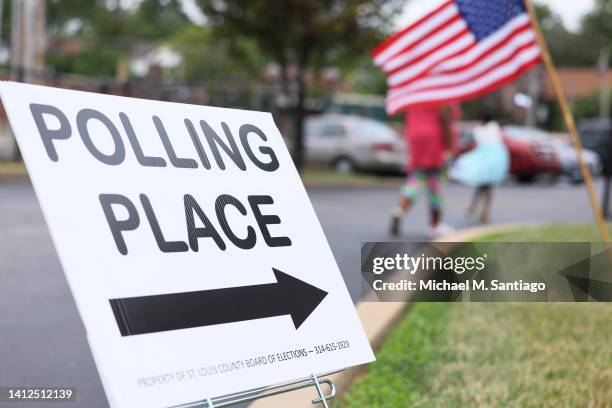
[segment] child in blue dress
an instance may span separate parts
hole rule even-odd
[[[475,187],[475,191],[468,209],[468,216],[476,213],[479,202],[483,202],[482,208],[479,218],[480,223],[485,223],[489,221],[493,195],[493,187],[502,183],[508,175],[510,160],[508,150],[503,141],[501,129],[498,123],[492,119],[491,115],[487,113],[482,116],[482,124],[474,128],[473,134],[476,146],[473,150],[459,157],[450,169],[449,177],[466,185]]]

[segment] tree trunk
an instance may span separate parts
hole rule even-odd
[[[305,158],[304,145],[304,115],[305,117],[304,107],[306,96],[306,71],[308,64],[308,60],[310,52],[308,41],[306,43],[302,48],[298,62],[296,83],[297,87],[297,96],[293,114],[294,118],[294,140],[293,157],[295,165],[298,171],[301,171],[304,165]]]
[[[289,80],[288,69],[286,63],[282,62],[280,65],[281,90],[281,93],[286,102],[290,101],[291,99],[291,95],[290,91]]]
[[[305,91],[305,82],[303,70],[300,67],[297,77],[297,96],[293,114],[294,134],[293,157],[295,165],[298,171],[301,171],[304,165],[304,113]]]

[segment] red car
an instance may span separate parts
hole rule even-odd
[[[516,177],[518,181],[527,183],[534,181],[538,174],[559,174],[561,171],[561,165],[551,139],[543,137],[535,137],[530,128],[521,126],[510,125],[502,127],[503,139],[510,153],[510,174]],[[461,138],[460,153],[466,152],[472,149],[474,145],[472,131],[476,124],[474,123],[464,122],[459,125]]]

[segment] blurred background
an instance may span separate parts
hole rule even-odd
[[[326,3],[291,1],[277,10],[266,1],[144,0],[48,0],[4,0],[0,2],[0,78],[96,92],[207,105],[271,111],[294,154],[298,167],[308,163],[348,173],[358,170],[394,173],[403,170],[405,158],[402,143],[391,139],[391,130],[367,119],[378,120],[398,131],[402,128],[401,117],[387,118],[384,107],[386,85],[383,72],[370,62],[369,51],[385,37],[433,7],[433,3],[420,0],[334,1],[334,11]],[[587,0],[573,6],[564,1],[547,0],[536,3],[539,18],[581,131],[585,145],[597,154],[586,156],[593,173],[600,173],[607,159],[601,135],[609,128],[611,72],[608,67],[612,37],[612,8],[610,0]],[[512,152],[512,173],[522,182],[534,181],[540,174],[565,175],[577,183],[581,177],[571,157],[559,110],[542,66],[507,86],[484,97],[463,104],[463,138],[469,139],[470,122],[477,118],[485,105],[494,107],[500,119],[514,126],[505,133]],[[0,117],[0,161],[19,160],[19,153],[3,113]],[[522,147],[526,157],[518,158]]]
[[[125,96],[271,112],[292,153],[355,303],[361,298],[360,242],[388,240],[389,213],[396,201],[410,153],[404,142],[402,116],[387,117],[385,110],[386,76],[371,60],[369,53],[380,41],[442,2],[426,0],[285,0],[281,2],[255,0],[0,0],[0,79],[18,81]],[[425,406],[523,405],[544,406],[555,400],[558,406],[610,406],[612,385],[609,309],[547,305],[536,306],[439,305],[410,312],[381,361],[346,401],[347,406],[399,407],[425,401]],[[82,327],[4,111],[0,109],[0,384],[77,386],[77,407],[103,407],[107,404]],[[510,178],[496,190],[491,224],[521,223],[530,227],[506,239],[522,241],[548,241],[597,240],[592,214],[577,161],[543,66],[539,66],[497,91],[462,104],[463,115],[459,124],[462,150],[469,150],[477,117],[492,106],[502,125],[503,140],[510,154]],[[609,180],[612,173],[612,144],[610,118],[612,31],[612,0],[536,0],[538,17],[578,124],[587,164],[594,176],[607,215]],[[444,188],[445,220],[457,229],[478,224],[465,214],[473,189],[451,183]],[[427,224],[427,202],[423,197],[406,219],[401,241],[424,241]],[[457,346],[467,353],[456,367],[444,363],[457,355]],[[529,356],[548,355],[557,362],[539,376],[547,363]],[[429,347],[437,338],[447,354],[440,356]],[[449,327],[454,337],[444,337],[448,322],[467,322]],[[481,350],[490,350],[486,358],[473,358]],[[447,376],[423,378],[444,369]],[[531,348],[538,341],[546,341],[539,350]],[[481,379],[495,379],[492,389]],[[564,334],[550,334],[561,326]],[[508,336],[512,331],[530,336]],[[519,399],[531,392],[534,399]],[[406,363],[398,371],[395,361]],[[402,378],[385,378],[392,372]],[[538,233],[530,231],[547,223]]]

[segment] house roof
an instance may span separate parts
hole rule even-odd
[[[558,73],[567,95],[571,99],[580,99],[588,96],[598,91],[600,87],[601,79],[600,73],[594,68],[582,67],[578,68],[557,68]],[[553,97],[553,90],[549,80],[545,82],[544,92],[546,96]],[[606,74],[608,88],[612,88],[612,69],[609,69]]]

